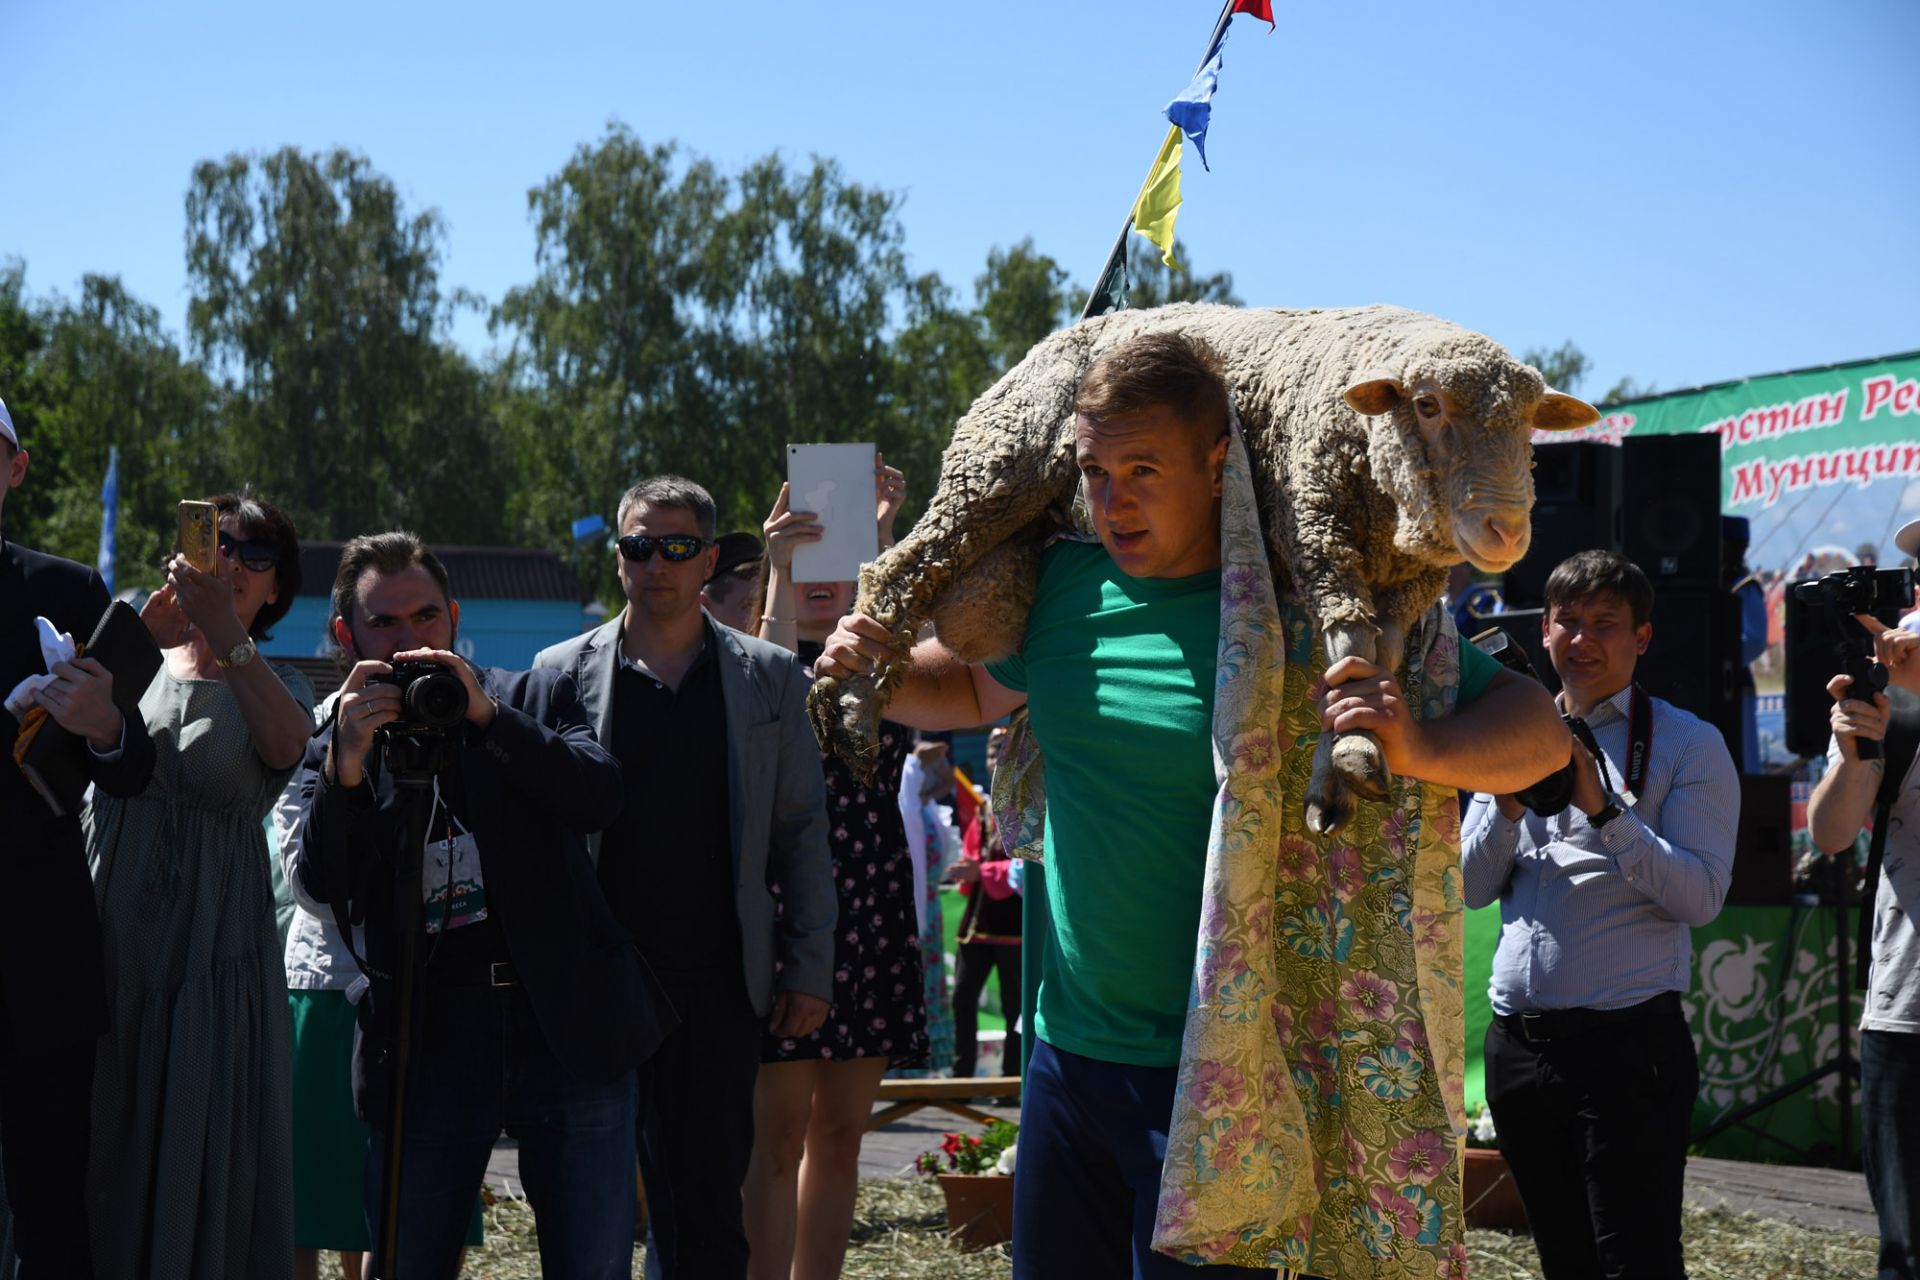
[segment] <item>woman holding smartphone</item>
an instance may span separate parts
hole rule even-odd
[[[176,554],[141,616],[164,651],[164,664],[139,704],[158,757],[145,793],[128,801],[96,794],[84,818],[104,941],[110,1022],[95,1076],[88,1206],[97,1274],[154,1280],[285,1276],[292,1262],[289,1027],[284,971],[276,929],[264,819],[301,757],[311,730],[312,689],[300,672],[260,658],[256,645],[289,608],[300,586],[299,548],[293,524],[279,509],[246,493],[216,496],[218,553],[207,570]]]

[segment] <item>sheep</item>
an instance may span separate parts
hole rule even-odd
[[[1221,358],[1245,436],[1279,589],[1297,591],[1320,630],[1329,666],[1349,654],[1397,667],[1407,628],[1441,595],[1448,566],[1464,558],[1483,571],[1500,573],[1523,557],[1530,539],[1531,431],[1575,429],[1599,418],[1591,405],[1547,388],[1540,374],[1486,337],[1432,316],[1391,306],[1314,310],[1242,309],[1210,304],[1178,304],[1084,320],[1046,338],[969,408],[945,453],[935,497],[908,537],[863,570],[856,608],[892,630],[895,655],[868,675],[820,678],[811,693],[810,714],[821,743],[859,768],[871,760],[877,720],[916,632],[929,619],[944,643],[966,661],[989,661],[1018,649],[1046,537],[1067,523],[1077,484],[1072,404],[1083,371],[1106,349],[1137,334],[1175,329],[1205,340]],[[1324,836],[1338,833],[1353,816],[1353,795],[1381,799],[1391,778],[1376,738],[1357,732],[1321,735],[1306,803],[1309,825]]]

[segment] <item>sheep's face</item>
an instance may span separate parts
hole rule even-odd
[[[1530,543],[1530,513],[1533,500],[1531,431],[1570,429],[1597,420],[1597,411],[1578,399],[1546,389],[1538,372],[1501,354],[1496,362],[1477,352],[1464,358],[1423,360],[1400,376],[1369,373],[1346,389],[1345,402],[1365,416],[1391,415],[1387,439],[1396,450],[1418,450],[1426,466],[1393,469],[1429,491],[1393,495],[1404,513],[1413,513],[1420,523],[1424,550],[1444,561],[1456,554],[1484,572],[1503,572],[1524,557]]]

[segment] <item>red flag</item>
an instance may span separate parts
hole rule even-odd
[[[1271,0],[1235,0],[1232,11],[1234,14],[1247,13],[1260,20],[1267,21],[1272,29],[1275,25],[1272,10]]]

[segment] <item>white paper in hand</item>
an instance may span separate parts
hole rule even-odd
[[[18,683],[5,699],[5,707],[17,720],[24,718],[28,710],[37,703],[39,692],[55,681],[50,669],[57,662],[72,662],[76,653],[76,646],[72,636],[62,632],[47,618],[38,616],[35,620],[42,657],[49,672],[27,677]]]
[[[875,482],[876,450],[871,443],[796,445],[788,446],[789,509],[808,512],[824,527],[822,540],[795,547],[792,568],[794,582],[831,582],[856,580],[861,566],[879,555]]]

